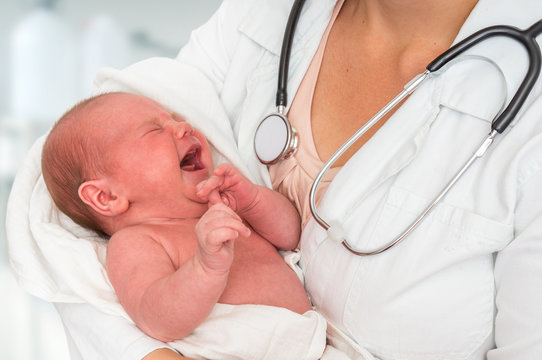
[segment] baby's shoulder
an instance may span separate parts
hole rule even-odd
[[[118,231],[111,237],[110,241],[125,241],[129,240],[148,241],[158,241],[163,238],[181,234],[194,232],[194,226],[184,221],[167,221],[162,222],[156,222],[142,223],[128,226]]]
[[[127,226],[121,229],[114,233],[111,237],[110,242],[116,240],[130,238],[144,238],[151,233],[152,228],[144,224],[137,224],[133,225]]]
[[[113,235],[107,247],[107,254],[108,262],[114,263],[135,261],[138,265],[149,262],[155,265],[157,261],[165,261],[176,268],[180,267],[182,264],[195,255],[198,246],[195,231],[195,225],[198,219],[181,219],[177,220],[168,220],[148,222],[124,228]]]
[[[122,249],[128,247],[132,248],[136,247],[142,249],[159,246],[163,248],[169,253],[179,247],[191,243],[195,241],[195,224],[189,221],[180,220],[178,221],[169,220],[167,221],[158,221],[138,224],[126,227],[120,230],[113,235],[109,241],[108,248],[115,247]]]
[[[108,252],[117,251],[125,251],[126,248],[139,248],[156,243],[159,238],[159,230],[143,225],[136,225],[125,227],[119,230],[112,235],[107,244]]]

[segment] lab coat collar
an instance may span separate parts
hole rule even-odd
[[[507,103],[514,94],[522,80],[528,65],[528,60],[523,47],[512,40],[504,38],[494,38],[485,41],[466,52],[466,55],[476,55],[480,58],[464,57],[442,74],[440,81],[441,91],[440,104],[487,121],[492,121],[498,114],[502,108],[503,103]],[[511,25],[522,29],[528,27],[542,17],[542,8],[537,0],[479,0],[456,37],[454,44],[480,29],[494,25]]]
[[[268,51],[279,56],[283,37],[279,34],[283,34],[286,26],[288,16],[291,6],[291,0],[275,0],[273,1],[254,1],[252,8],[247,12],[246,16],[241,22],[239,26],[239,31],[246,35]]]
[[[251,10],[247,12],[246,16],[240,23],[239,30],[268,51],[278,56],[280,55],[284,32],[293,2],[292,0],[275,0],[273,1],[263,0],[254,1]],[[322,12],[327,13],[332,9],[337,0],[306,0],[295,31],[294,43],[303,44],[303,41],[308,32],[312,30],[310,25]],[[293,53],[298,47],[294,44],[292,48]]]
[[[541,15],[541,8],[539,0],[479,0],[469,16],[460,30],[455,41],[455,43],[476,31],[489,26],[498,25],[509,25],[521,28],[527,28],[535,22],[539,20]]]

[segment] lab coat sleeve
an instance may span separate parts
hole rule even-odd
[[[55,303],[56,308],[62,320],[65,330],[72,360],[91,360],[96,359],[135,360],[140,359],[156,349],[165,348],[173,349],[166,344],[147,336],[135,326],[121,317],[106,314],[88,304],[62,303]]]
[[[189,41],[181,50],[177,56],[176,60],[199,68],[215,85],[217,92],[221,93],[225,77],[228,71],[231,57],[239,38],[238,25],[248,6],[240,4],[236,7],[236,0],[225,0],[209,20],[202,26],[192,32]]]
[[[529,174],[525,178],[519,177],[515,221],[515,239],[504,249],[497,254],[495,266],[496,298],[497,312],[495,322],[495,335],[496,349],[489,351],[487,356],[488,360],[498,360],[513,359],[518,360],[539,359],[542,353],[542,197],[542,139],[538,140],[538,148],[525,168],[529,169]],[[542,133],[537,136],[542,138]]]

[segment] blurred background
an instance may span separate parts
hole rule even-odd
[[[55,0],[2,0],[0,4],[0,292],[0,359],[64,360],[69,359],[62,325],[52,305],[29,295],[19,288],[9,269],[5,229],[6,204],[15,174],[26,152],[37,137],[45,133],[55,120],[77,101],[90,95],[92,80],[97,69],[106,66],[121,68],[152,55],[174,57],[189,37],[191,30],[204,23],[220,4],[221,0]]]

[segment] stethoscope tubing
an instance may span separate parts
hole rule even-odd
[[[496,130],[500,135],[504,131],[517,115],[533,88],[539,76],[541,67],[541,53],[536,38],[542,31],[542,19],[525,30],[521,30],[515,27],[502,25],[492,26],[478,31],[459,42],[433,60],[427,67],[427,70],[432,73],[437,71],[453,59],[467,50],[487,39],[493,37],[508,37],[517,41],[524,46],[529,58],[529,66],[526,75],[508,106],[492,123],[492,130]]]
[[[340,242],[347,250],[356,255],[361,256],[376,255],[388,250],[402,241],[411,233],[444,197],[476,160],[482,157],[493,143],[496,136],[503,133],[517,115],[535,84],[540,74],[541,62],[540,48],[535,37],[542,32],[542,19],[527,29],[523,31],[511,26],[495,26],[483,29],[471,35],[455,45],[439,56],[428,65],[425,72],[417,76],[406,85],[404,89],[340,147],[324,165],[317,175],[310,190],[309,199],[310,209],[315,221],[331,234],[340,234],[340,238],[334,240]],[[328,224],[318,213],[315,201],[317,189],[324,175],[343,153],[386,114],[423,83],[429,75],[437,71],[468,49],[486,39],[498,36],[509,37],[521,43],[526,50],[529,58],[529,67],[524,79],[507,107],[492,121],[490,133],[484,138],[481,144],[461,168],[436,197],[402,233],[383,246],[372,250],[362,250],[354,247],[345,238],[341,231],[332,231],[332,225]]]
[[[342,243],[345,248],[352,253],[359,256],[367,256],[379,254],[389,249],[397,244],[407,237],[422,221],[433,209],[459,180],[463,175],[472,165],[476,160],[482,157],[492,144],[495,137],[498,133],[496,130],[492,130],[490,134],[484,139],[482,143],[468,160],[452,179],[435,198],[415,220],[398,236],[387,244],[381,247],[371,251],[364,251],[355,248],[345,239],[343,239]]]
[[[317,189],[324,175],[349,147],[353,145],[357,140],[371,128],[391,110],[423,83],[429,74],[429,70],[417,76],[405,85],[404,89],[393,99],[387,104],[343,144],[326,162],[322,167],[314,179],[309,195],[309,200],[311,212],[316,221],[327,230],[331,226],[318,214],[315,201]]]
[[[295,32],[295,28],[298,22],[304,2],[304,0],[296,0],[290,12],[284,34],[279,62],[279,70],[276,100],[277,111],[283,115],[287,104],[287,84],[288,78],[289,62],[293,39]]]

